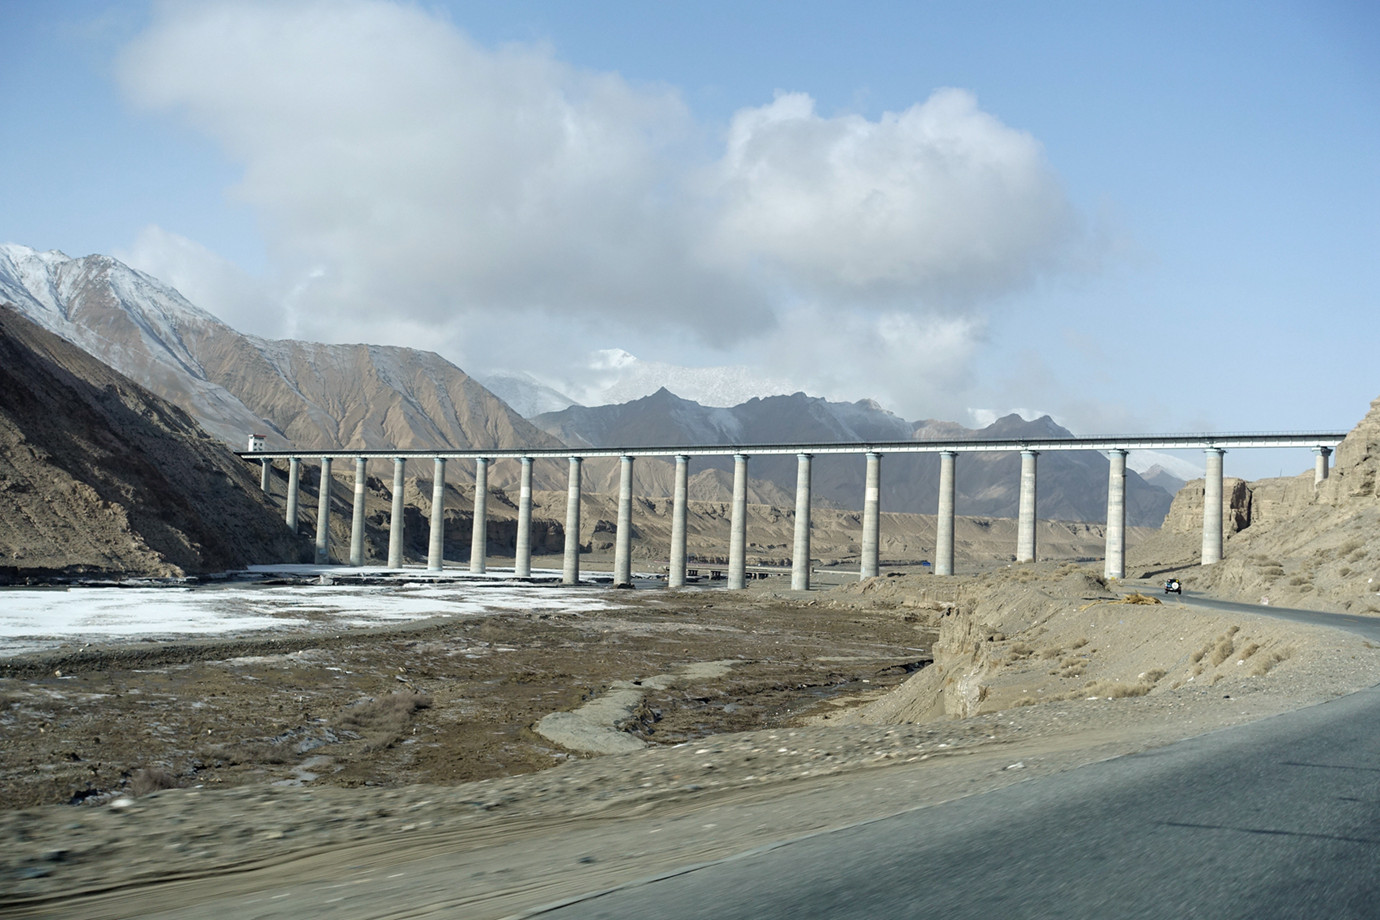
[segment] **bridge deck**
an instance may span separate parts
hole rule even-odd
[[[1174,449],[1320,447],[1333,448],[1343,440],[1345,432],[1278,432],[1270,433],[1204,433],[1140,435],[1110,435],[1068,438],[898,441],[867,442],[652,446],[593,448],[555,447],[394,449],[309,449],[236,451],[244,459],[285,459],[294,457],[369,458],[417,457],[455,459],[587,458],[631,456],[702,456],[877,453],[882,454],[955,452]]]

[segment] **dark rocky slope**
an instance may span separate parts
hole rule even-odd
[[[180,410],[108,367],[78,347],[46,331],[7,306],[0,307],[0,575],[7,578],[96,572],[154,576],[221,571],[255,563],[297,559],[302,548],[284,525],[279,511],[260,494],[254,472]]]

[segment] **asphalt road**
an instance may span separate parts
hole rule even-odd
[[[1229,918],[1380,918],[1380,689],[1372,689],[1315,707],[933,807],[819,835],[585,899],[539,914],[544,918],[848,918]],[[1185,596],[1185,601],[1225,609],[1241,608],[1320,625],[1334,625],[1380,639],[1376,622],[1364,618],[1238,605]]]

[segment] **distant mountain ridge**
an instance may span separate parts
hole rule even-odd
[[[9,301],[36,323],[76,344],[159,395],[189,410],[209,432],[239,448],[250,433],[264,433],[271,447],[338,448],[462,448],[480,446],[560,446],[457,367],[434,353],[401,347],[327,344],[261,338],[242,334],[189,302],[173,288],[108,256],[94,255],[75,260],[58,251],[41,253],[27,247],[0,244],[0,301]]]
[[[909,423],[871,401],[836,403],[801,393],[754,399],[730,408],[705,407],[662,389],[652,395],[617,406],[575,407],[536,416],[531,420],[548,433],[568,443],[594,447],[863,442],[984,438],[1072,438],[1072,434],[1046,416],[1029,422],[1012,413],[977,431],[954,423],[931,420]],[[1038,516],[1048,519],[1092,522],[1106,519],[1108,460],[1098,451],[1044,451],[1039,458]],[[1018,510],[1020,457],[1014,452],[962,454],[955,469],[957,510],[961,514],[1014,518]],[[937,454],[896,454],[883,458],[883,511],[936,514],[940,468]],[[812,498],[843,508],[861,508],[865,466],[862,456],[819,454],[812,463]],[[1173,496],[1127,470],[1127,521],[1134,526],[1158,526],[1167,512]],[[764,454],[749,460],[750,476],[772,483],[786,495],[794,493],[796,457]],[[696,469],[730,470],[731,458],[705,457],[692,460]]]

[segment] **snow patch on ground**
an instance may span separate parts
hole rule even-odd
[[[585,589],[538,586],[516,582],[482,582],[467,573],[451,572],[443,582],[407,580],[412,573],[402,569],[398,584],[376,585],[325,584],[264,586],[250,584],[186,587],[125,587],[17,588],[0,591],[0,656],[14,655],[88,640],[157,639],[191,636],[230,635],[309,626],[313,621],[335,629],[441,617],[472,617],[501,612],[586,612],[608,609],[613,605]],[[350,575],[377,575],[388,570],[338,567],[279,566],[255,568],[260,572],[321,575],[326,579]]]

